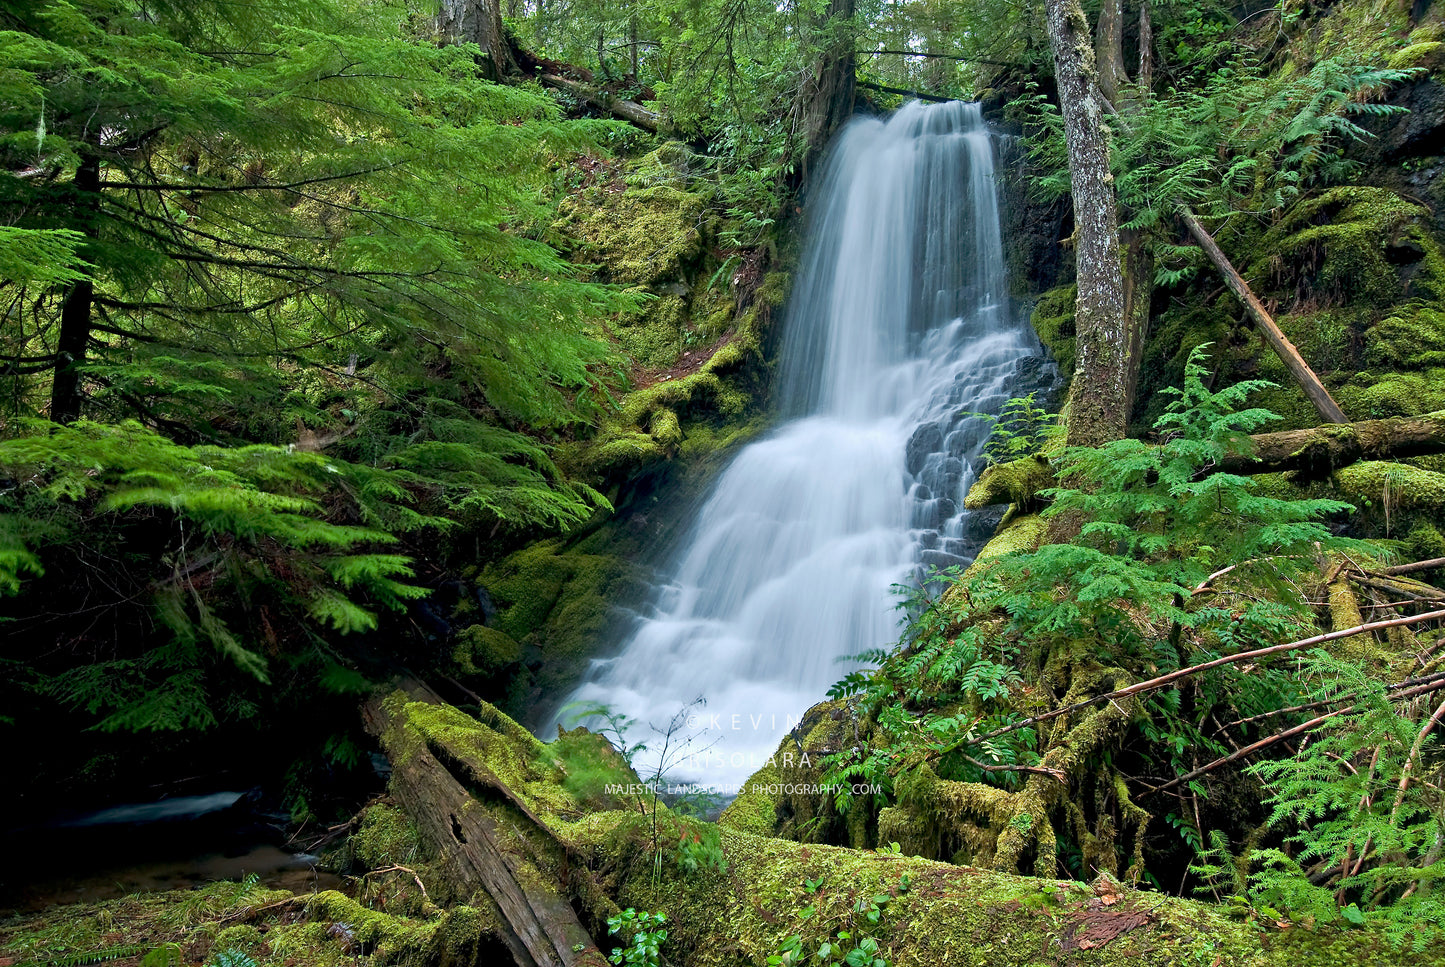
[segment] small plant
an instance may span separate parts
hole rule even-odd
[[[619,967],[659,967],[661,962],[659,950],[667,939],[668,933],[665,927],[667,920],[665,913],[639,912],[632,907],[608,919],[609,934],[628,939],[626,947],[615,947],[609,956],[610,962]]]
[[[990,464],[999,464],[1040,454],[1049,440],[1059,429],[1057,416],[1037,405],[1036,392],[1023,397],[1010,399],[1003,407],[999,416],[981,413],[966,413],[962,415],[993,421],[993,428],[984,449],[984,455]]]

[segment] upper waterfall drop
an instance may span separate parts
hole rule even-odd
[[[702,739],[673,771],[692,782],[734,787],[767,761],[781,738],[847,669],[838,659],[897,640],[898,620],[892,588],[926,566],[968,562],[992,526],[961,510],[989,427],[967,412],[998,412],[1007,398],[1036,388],[1052,372],[1035,337],[1009,306],[994,167],[995,144],[976,103],[913,104],[886,120],[856,119],[839,136],[814,195],[807,246],[786,313],[778,393],[784,424],[738,453],[708,495],[658,600],[617,655],[594,663],[572,700],[603,703],[636,720],[663,725],[681,708],[704,697],[690,723]]]

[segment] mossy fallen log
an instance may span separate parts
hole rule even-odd
[[[1377,934],[1366,930],[1314,930],[1254,920],[1246,907],[1231,908],[1124,889],[1109,879],[1086,883],[1009,875],[889,853],[796,843],[680,817],[637,789],[590,799],[577,791],[578,770],[489,706],[478,721],[447,707],[398,692],[371,704],[386,715],[381,741],[394,766],[393,791],[406,805],[441,865],[460,869],[469,859],[451,823],[486,815],[505,864],[525,861],[526,875],[515,879],[527,895],[567,901],[594,930],[620,905],[665,912],[670,920],[665,960],[680,967],[761,964],[795,936],[811,951],[843,929],[876,942],[879,956],[895,967],[1064,963],[1086,965],[1201,963],[1220,967],[1399,963],[1399,954]],[[711,841],[713,861],[683,863],[679,842]],[[788,769],[775,767],[771,779],[784,782]],[[467,786],[479,793],[458,804]],[[439,775],[426,761],[446,764]]]
[[[480,728],[468,733],[465,720],[451,723],[459,731],[451,743],[442,743],[416,725],[406,711],[408,695],[399,691],[386,699],[376,698],[366,704],[363,714],[369,731],[381,738],[393,766],[391,788],[424,839],[438,854],[438,866],[445,871],[460,896],[481,889],[495,902],[505,922],[500,934],[518,967],[603,967],[607,962],[557,885],[540,872],[532,851],[516,849],[517,836],[502,827],[498,816],[484,807],[481,797],[493,795],[518,812],[545,837],[551,834],[544,822],[488,767],[465,741],[485,735]],[[439,707],[431,695],[420,694],[423,706]]]
[[[1307,429],[1255,434],[1249,437],[1251,449],[1231,456],[1204,472],[1249,475],[1288,472],[1303,480],[1317,479],[1364,461],[1389,461],[1445,453],[1445,410],[1412,417],[1398,417],[1319,426]],[[976,509],[1005,502],[1026,507],[1036,506],[1039,492],[1057,485],[1050,466],[1034,456],[988,468],[965,497],[965,508]],[[1403,468],[1414,480],[1425,472]]]

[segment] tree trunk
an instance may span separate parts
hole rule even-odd
[[[1127,350],[1130,363],[1126,372],[1125,417],[1131,415],[1136,398],[1140,366],[1135,361],[1141,361],[1150,323],[1154,265],[1153,251],[1139,231],[1122,232],[1124,247],[1124,268],[1125,322],[1127,329]]]
[[[78,367],[85,361],[90,337],[94,284],[89,276],[71,285],[62,304],[60,327],[57,340],[57,361],[52,383],[50,418],[57,423],[68,424],[79,417],[82,400]],[[77,207],[87,235],[94,237],[100,189],[99,158],[90,157],[82,161],[73,180],[78,195]]]
[[[518,66],[505,33],[499,0],[443,0],[438,17],[438,29],[444,40],[451,43],[476,43],[489,62],[488,73],[492,80],[499,80],[518,72]]]
[[[1069,399],[1070,411],[1067,440],[1070,445],[1094,446],[1124,436],[1127,420],[1130,359],[1116,205],[1110,166],[1108,136],[1103,120],[1103,106],[1097,89],[1088,23],[1078,0],[1046,0],[1048,27],[1069,158],[1075,226],[1078,293],[1075,307],[1077,360]]]
[[[1286,337],[1215,242],[1191,212],[1181,207],[1180,216],[1190,233],[1209,257],[1225,280],[1228,286],[1240,300],[1273,349],[1300,386],[1325,423],[1346,423],[1347,418],[1315,374]]]
[[[1142,97],[1148,98],[1152,90],[1154,66],[1152,17],[1149,0],[1141,0],[1139,15],[1139,52],[1140,58],[1138,78],[1138,87]]]
[[[798,123],[794,126],[804,137],[810,159],[820,154],[830,137],[852,114],[856,93],[856,57],[854,32],[848,26],[856,12],[856,0],[829,0],[825,18],[817,27],[818,31],[829,34],[827,47],[814,67],[810,83],[804,86],[795,109]]]
[[[1116,109],[1120,108],[1120,96],[1129,80],[1124,64],[1123,45],[1123,0],[1102,0],[1095,40],[1095,52],[1098,71],[1098,81],[1100,92],[1109,105]]]
[[[647,109],[637,102],[614,97],[605,90],[578,81],[552,74],[538,74],[538,80],[546,86],[568,91],[580,97],[593,106],[651,132],[666,135],[672,130],[666,117]]]

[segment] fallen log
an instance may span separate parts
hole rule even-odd
[[[363,707],[366,729],[378,738],[392,764],[391,790],[426,842],[434,849],[457,894],[464,897],[483,889],[497,906],[507,926],[501,937],[519,967],[604,967],[607,962],[565,897],[540,870],[535,858],[517,849],[518,837],[500,828],[496,817],[475,798],[461,780],[484,794],[493,791],[550,835],[542,821],[476,758],[476,750],[441,750],[446,762],[437,754],[438,750],[410,719],[407,698],[422,698],[422,704],[437,705],[435,695],[414,686],[412,696],[397,691],[387,698],[375,697]]]
[[[1413,417],[1397,417],[1251,435],[1249,450],[1228,456],[1218,464],[1205,469],[1204,474],[1223,472],[1245,475],[1291,472],[1301,481],[1326,477],[1335,471],[1362,461],[1388,461],[1445,452],[1445,410]],[[969,510],[1002,503],[1033,505],[1039,492],[1057,485],[1051,470],[1037,458],[1030,457],[989,468],[970,489],[964,503]]]
[[[619,98],[604,90],[579,81],[553,74],[541,73],[537,78],[543,85],[575,95],[594,107],[656,134],[666,135],[671,133],[671,124],[663,115],[649,110],[635,101]]]
[[[1192,213],[1181,206],[1179,214],[1187,229],[1214,264],[1228,286],[1244,306],[1269,343],[1316,409],[1322,421],[1329,423],[1346,423],[1347,418],[1312,370],[1280,329],[1212,238]]]
[[[1229,456],[1214,470],[1242,474],[1291,472],[1310,478],[1324,477],[1333,471],[1362,460],[1392,460],[1445,452],[1445,410],[1413,417],[1400,417],[1325,425],[1308,429],[1256,434],[1250,437],[1253,452]]]

